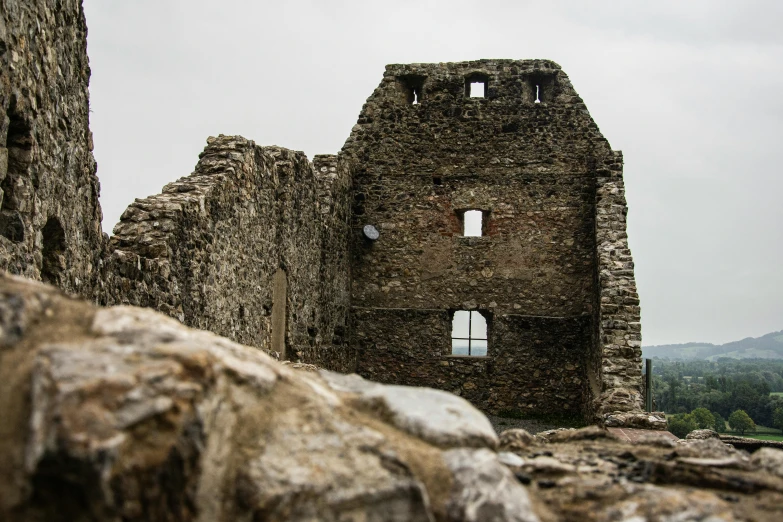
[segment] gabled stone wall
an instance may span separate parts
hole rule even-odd
[[[100,190],[92,150],[92,136],[89,129],[89,110],[88,87],[90,71],[86,50],[86,25],[80,0],[0,0],[0,269],[52,283],[67,291],[91,298],[97,279],[97,269],[102,253],[101,211],[98,199]]]
[[[352,342],[357,351],[358,372],[378,380],[443,388],[469,398],[482,409],[496,413],[593,415],[596,398],[619,397],[612,389],[637,390],[641,371],[637,353],[621,348],[636,340],[599,341],[615,334],[602,307],[631,306],[616,292],[606,288],[606,259],[598,255],[596,231],[611,227],[614,241],[625,221],[604,224],[606,203],[614,213],[620,201],[597,203],[597,190],[613,190],[600,181],[606,166],[621,180],[621,165],[560,66],[545,60],[484,60],[462,63],[390,65],[382,81],[366,103],[339,159],[353,171],[351,251],[352,289]],[[488,351],[485,357],[456,357],[451,354],[451,319],[455,310],[477,310],[489,321]],[[462,237],[463,212],[473,209],[483,212],[483,236]],[[381,231],[376,242],[364,238],[360,230],[367,223]],[[484,97],[470,97],[469,84],[482,83]]]

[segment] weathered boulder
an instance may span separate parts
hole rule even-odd
[[[277,363],[264,353],[202,331],[188,329],[172,319],[146,309],[122,307],[100,309],[65,296],[49,286],[14,277],[0,276],[0,501],[0,520],[5,522],[82,521],[459,521],[772,520],[783,519],[783,452],[765,447],[752,456],[715,438],[633,443],[621,440],[600,427],[556,430],[535,435],[513,429],[496,438],[487,420],[465,400],[436,390],[379,385],[360,378]]]
[[[486,418],[463,399],[435,390],[380,386],[355,377],[299,371],[277,363],[264,353],[205,332],[190,329],[161,314],[135,307],[98,308],[66,297],[53,288],[19,278],[0,277],[0,450],[0,520],[16,521],[59,520],[171,520],[230,521],[239,520],[313,520],[326,521],[537,520],[524,488],[493,452],[498,440]]]
[[[513,428],[502,432],[499,437],[499,449],[504,451],[523,450],[533,442],[534,436],[524,429],[518,428]]]
[[[538,434],[522,448],[500,453],[499,458],[527,488],[535,510],[542,520],[563,521],[680,521],[783,520],[783,451],[766,448],[751,456],[714,438],[683,440],[676,443],[660,437],[660,431],[649,431],[653,436],[633,442],[615,437],[593,426],[578,430],[552,430]],[[502,450],[506,436],[504,432],[500,437]]]
[[[368,381],[357,375],[346,375],[323,370],[320,374],[333,389],[344,392],[355,393],[355,402],[365,408],[381,410],[392,425],[439,447],[484,447],[495,448],[498,443],[498,437],[488,418],[473,407],[465,407],[468,403],[463,399],[447,392],[429,388],[417,388],[404,386],[384,385]]]

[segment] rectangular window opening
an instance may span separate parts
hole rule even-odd
[[[452,355],[473,356],[486,356],[488,347],[487,320],[480,312],[476,311],[459,310],[454,312],[452,323]]]
[[[464,212],[463,219],[463,236],[470,237],[478,237],[483,235],[483,212],[480,210],[469,210]]]

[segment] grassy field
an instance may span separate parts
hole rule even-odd
[[[783,435],[761,434],[750,434],[746,433],[744,437],[760,440],[777,441],[783,441]]]
[[[777,397],[783,397],[783,392],[770,392],[770,396]]]
[[[783,435],[779,429],[762,426],[757,426],[755,432],[747,432],[742,436],[759,440],[764,440],[783,441]],[[740,435],[730,430],[725,434],[736,435]]]

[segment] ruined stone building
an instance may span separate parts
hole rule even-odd
[[[0,61],[2,65],[0,146],[0,266],[7,271],[46,281],[104,305],[129,304],[159,309],[188,325],[297,360],[386,382],[441,388],[461,395],[491,413],[595,415],[641,409],[640,312],[627,236],[621,153],[611,149],[560,66],[548,60],[482,60],[457,63],[390,65],[365,104],[341,152],[308,160],[303,153],[261,145],[237,136],[210,137],[193,173],[165,186],[160,194],[131,202],[110,238],[101,236],[99,190],[88,122],[88,66],[85,22],[80,0],[0,1]]]

